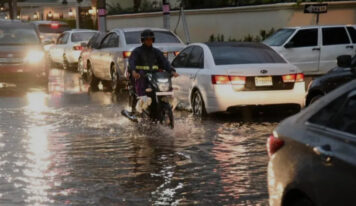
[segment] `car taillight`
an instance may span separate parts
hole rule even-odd
[[[129,58],[131,56],[131,52],[127,51],[124,51],[123,54],[124,59],[125,58]]]
[[[246,81],[246,77],[244,76],[229,76],[231,84],[236,85],[245,85]]]
[[[268,138],[267,143],[267,150],[269,157],[270,157],[276,152],[284,145],[284,141],[278,138],[273,135],[272,135]]]
[[[58,29],[59,28],[59,24],[57,23],[53,23],[50,25],[52,29]]]
[[[73,49],[74,50],[76,51],[83,50],[83,47],[81,46],[74,46]]]
[[[174,54],[176,56],[178,56],[180,52],[179,51],[175,51]]]
[[[296,76],[296,82],[303,82],[304,80],[304,74],[302,73],[298,73]]]
[[[293,74],[283,75],[282,78],[284,83],[302,82],[304,81],[304,75],[303,73],[299,73],[297,74]]]
[[[229,84],[230,82],[229,76],[225,75],[213,75],[212,78],[212,83],[215,84]]]
[[[245,85],[246,81],[246,77],[244,76],[237,76],[219,75],[212,75],[212,83],[215,84],[226,84],[241,85]]]
[[[289,74],[287,75],[283,75],[282,78],[284,83],[286,83],[295,82],[296,76],[296,74]]]

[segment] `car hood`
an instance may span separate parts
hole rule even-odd
[[[218,74],[232,75],[251,76],[257,76],[255,75],[263,76],[276,75],[280,75],[291,74],[300,73],[300,70],[293,65],[285,63],[281,64],[249,64],[231,65],[227,65],[215,66],[214,69]]]

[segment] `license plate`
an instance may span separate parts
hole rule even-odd
[[[156,92],[156,95],[159,96],[173,96],[174,92],[173,91],[171,92]]]
[[[272,77],[270,76],[266,76],[268,77],[255,77],[255,85],[258,86],[272,86],[273,84]]]

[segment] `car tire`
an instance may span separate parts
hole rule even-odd
[[[200,118],[201,118],[207,115],[206,111],[204,101],[201,94],[197,89],[196,92],[195,90],[192,96],[191,103],[191,104],[193,115],[194,115]]]
[[[111,83],[112,91],[116,93],[118,93],[119,89],[119,78],[115,65],[112,65],[111,68]]]
[[[63,62],[62,66],[64,70],[69,70],[70,69],[70,65],[66,57],[66,55],[63,55]]]
[[[89,83],[91,89],[98,89],[98,85],[100,81],[95,75],[93,72],[92,68],[90,63],[88,62],[87,66],[88,70],[88,76],[87,74],[88,79],[88,83]]]
[[[309,105],[313,104],[315,102],[323,96],[323,95],[318,94],[318,95],[313,96],[310,100]]]
[[[84,67],[81,56],[78,60],[78,63],[77,70],[80,75],[83,79],[86,79],[86,73],[84,71]]]
[[[314,206],[313,202],[309,199],[305,197],[301,197],[297,199],[288,204],[288,206]]]

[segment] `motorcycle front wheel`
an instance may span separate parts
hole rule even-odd
[[[172,109],[171,105],[168,104],[164,104],[164,106],[162,112],[162,118],[161,123],[166,126],[170,127],[172,130],[174,127],[174,118]]]

